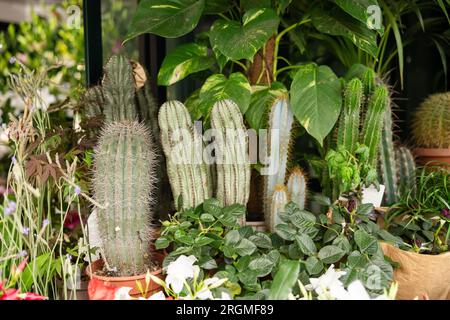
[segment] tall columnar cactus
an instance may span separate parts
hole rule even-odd
[[[267,227],[270,232],[274,232],[275,226],[282,222],[279,217],[279,213],[284,211],[286,205],[290,200],[289,192],[286,186],[281,184],[275,186],[272,196],[270,204],[270,208],[265,214],[265,220]]]
[[[384,118],[385,112],[388,102],[388,89],[383,85],[376,88],[369,100],[365,116],[362,135],[362,143],[369,148],[369,156],[368,160],[369,164],[375,166],[376,164]]]
[[[291,145],[294,141],[291,137],[292,133],[293,118],[293,114],[289,106],[288,101],[284,98],[278,98],[273,104],[270,111],[268,126],[268,137],[266,154],[271,163],[269,164],[274,170],[274,172],[268,172],[268,174],[264,176],[264,187],[265,191],[264,200],[264,212],[267,213],[271,210],[271,203],[276,184],[285,184],[288,159]]]
[[[359,140],[360,112],[361,106],[363,99],[363,83],[357,78],[353,78],[347,85],[344,92],[344,98],[343,109],[340,116],[337,134],[337,144],[345,146],[346,150],[353,152]]]
[[[393,139],[393,126],[391,104],[389,99],[384,116],[384,123],[381,138],[380,150],[379,165],[379,174],[381,179],[381,183],[385,186],[385,202],[388,204],[392,204],[396,202],[398,198],[398,187],[397,189],[398,179],[396,157]]]
[[[401,148],[396,149],[396,165],[398,169],[397,173],[398,177],[397,177],[399,184],[398,188],[399,190],[399,194],[401,195],[410,190],[414,190],[416,185],[415,181],[416,177],[416,167],[414,158],[411,152],[408,148],[404,147],[399,147]]]
[[[371,95],[375,89],[376,85],[376,75],[373,69],[367,69],[362,75],[362,77],[361,77],[364,90],[364,95],[367,97],[371,96]]]
[[[237,203],[246,205],[248,201],[250,190],[250,180],[251,170],[249,156],[248,136],[243,120],[242,114],[238,106],[232,100],[223,100],[214,104],[211,113],[211,127],[217,130],[214,143],[216,155],[217,190],[216,194],[216,198],[225,206]],[[239,221],[242,224],[246,221]]]
[[[150,134],[147,128],[138,122],[125,121],[118,123],[112,123],[103,128],[95,153],[95,166],[93,184],[95,200],[103,206],[97,209],[97,219],[104,257],[107,266],[119,276],[130,276],[144,273],[147,269],[150,261],[150,251],[151,225],[153,214],[150,207],[154,200],[152,195],[155,183],[155,155]]]
[[[412,125],[412,132],[414,141],[417,147],[428,148],[450,148],[450,92],[440,93],[431,95],[420,105],[413,118]]]
[[[190,208],[199,205],[212,196],[212,183],[211,179],[210,166],[203,161],[203,145],[202,138],[199,133],[195,131],[188,111],[184,105],[178,101],[170,101],[163,104],[160,109],[158,119],[161,135],[161,142],[166,158],[167,171],[175,202],[177,205],[180,194],[182,199],[183,208]]]
[[[307,195],[307,177],[303,172],[300,167],[294,167],[291,172],[288,179],[287,186],[291,201],[297,204],[298,208],[302,210],[306,207],[305,206]]]

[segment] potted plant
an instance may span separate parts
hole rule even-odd
[[[412,124],[412,133],[415,146],[414,152],[421,164],[425,165],[430,162],[434,162],[434,166],[438,162],[450,164],[450,92],[440,93],[431,95],[420,105],[414,116]]]
[[[394,271],[394,278],[399,284],[398,299],[412,299],[423,296],[433,299],[450,299],[450,255],[449,251],[450,243],[450,209],[448,201],[450,197],[450,175],[447,170],[437,167],[426,167],[418,174],[416,186],[402,195],[399,202],[392,206],[386,214],[386,228],[393,234],[402,238],[405,243],[398,248],[387,244],[382,245],[385,253],[392,260],[399,263],[399,267]]]

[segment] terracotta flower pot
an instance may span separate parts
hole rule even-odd
[[[413,252],[405,251],[383,242],[381,244],[384,254],[394,261],[400,264],[400,268],[394,269],[394,281],[398,283],[398,290],[396,299],[400,300],[423,299],[425,298],[435,300],[450,300],[450,252],[444,253],[437,255],[420,254]]]
[[[91,279],[89,286],[88,293],[90,300],[106,300],[113,299],[111,292],[120,287],[131,287],[130,296],[135,297],[141,297],[142,295],[136,283],[140,282],[142,288],[145,290],[146,286],[145,273],[137,276],[121,277],[115,277],[101,276],[95,273],[103,269],[104,263],[102,259],[100,259],[95,261],[87,268],[86,273]],[[160,290],[162,290],[161,286],[151,280],[146,291],[143,296],[148,297]],[[164,259],[164,255],[157,252],[153,254],[160,267]],[[153,275],[163,279],[162,268],[160,268],[150,273]]]
[[[448,165],[449,170],[450,168],[450,148],[417,148],[413,150],[414,155],[417,157],[417,160],[420,165],[425,165],[430,162],[434,162],[434,166],[440,163],[447,163]]]

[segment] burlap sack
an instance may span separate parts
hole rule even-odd
[[[418,253],[401,250],[386,243],[381,243],[384,254],[394,261],[400,263],[400,268],[394,270],[394,279],[399,285],[396,299],[407,300],[416,298],[420,299],[427,298],[434,300],[450,300],[450,252],[437,255],[418,254]]]

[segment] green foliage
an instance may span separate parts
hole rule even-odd
[[[408,192],[416,190],[416,166],[414,158],[411,152],[408,148],[404,147],[400,147],[395,150],[395,156],[397,172],[397,181],[399,182],[398,189],[399,194],[402,195],[406,194]]]
[[[153,196],[153,189],[156,181],[154,170],[156,157],[148,129],[143,125],[137,122],[125,122],[109,123],[102,131],[96,150],[93,188],[96,200],[101,206],[96,208],[98,225],[106,267],[108,271],[120,276],[131,276],[144,273],[151,263],[150,250],[150,244],[152,213],[150,206],[155,200]]]
[[[280,252],[286,254],[288,258],[300,261],[299,279],[307,279],[311,276],[324,273],[330,264],[334,264],[336,268],[346,272],[343,283],[347,285],[356,280],[360,280],[371,293],[379,293],[389,286],[392,279],[392,266],[385,259],[378,241],[379,238],[388,238],[385,230],[381,230],[378,225],[369,219],[369,214],[373,209],[372,205],[353,206],[348,204],[340,203],[334,205],[330,208],[331,218],[322,214],[318,217],[306,211],[300,209],[292,202],[287,205],[284,213],[280,216],[283,222],[274,228],[278,235],[284,240],[284,244],[280,247]],[[402,242],[401,240],[390,235],[390,241]]]
[[[449,203],[450,195],[450,173],[445,169],[437,167],[429,167],[420,170],[415,181],[415,188],[411,188],[406,192],[401,195],[399,201],[391,207],[386,216],[387,228],[391,233],[402,237],[412,250],[422,253],[427,253],[436,254],[449,250],[450,242],[450,207]]]
[[[450,148],[450,92],[445,93],[439,93],[429,96],[419,107],[415,113],[412,124],[412,131],[414,142],[418,147],[429,148]]]

